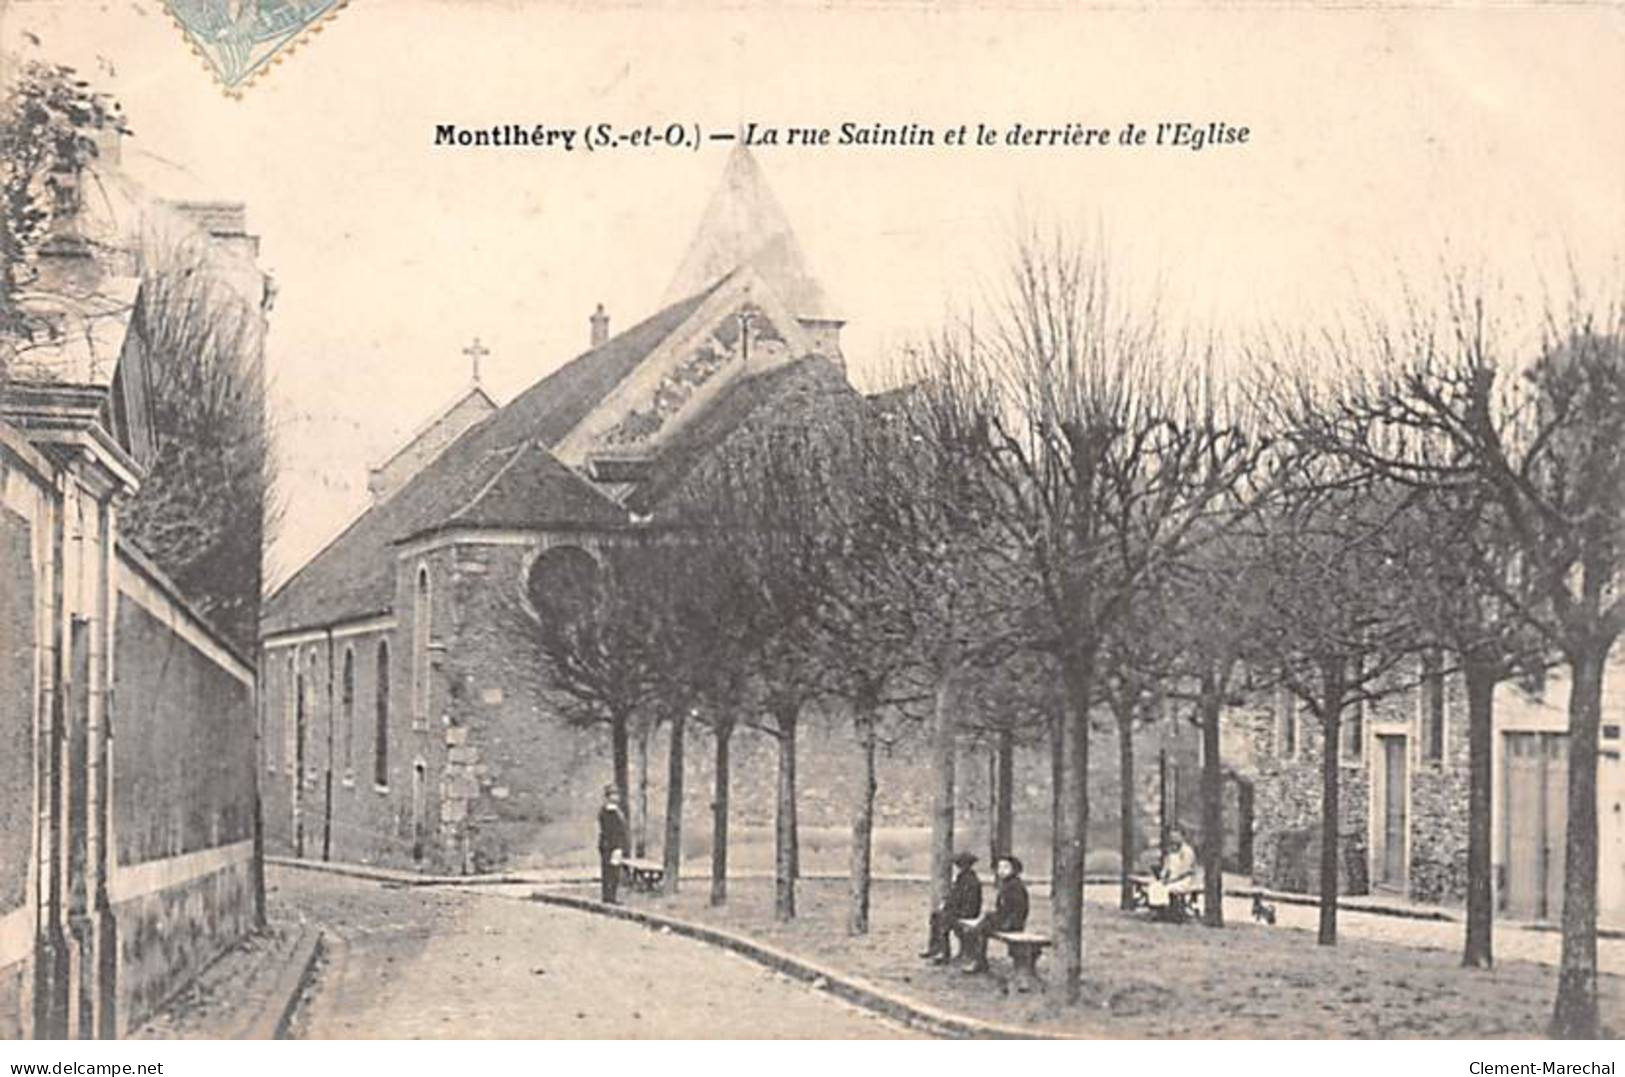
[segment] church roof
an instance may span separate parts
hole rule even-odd
[[[396,561],[392,546],[403,539],[445,526],[615,526],[626,522],[625,512],[598,489],[545,452],[575,426],[669,334],[684,323],[707,295],[699,294],[672,305],[564,365],[462,435],[390,498],[370,507],[266,600],[261,633],[268,634],[353,619],[389,610],[393,603]]]
[[[811,355],[757,377],[738,379],[727,386],[708,409],[666,443],[626,502],[627,509],[639,515],[680,516],[685,504],[680,492],[698,464],[737,432],[781,419],[795,423],[808,416],[828,412],[827,403],[830,397],[855,400],[858,396],[837,366],[821,356]]]
[[[794,315],[806,319],[831,318],[823,291],[808,270],[804,256],[783,209],[769,187],[753,155],[741,145],[732,152],[720,182],[703,215],[680,266],[666,293],[668,301],[703,290],[740,267],[752,267],[775,291]]]
[[[742,426],[762,421],[763,404],[803,393],[852,392],[837,366],[814,353],[796,320],[827,317],[822,293],[809,275],[788,224],[749,153],[739,149],[730,159],[722,181],[672,287],[677,297],[656,314],[566,364],[464,431],[389,496],[375,502],[266,600],[262,618],[262,635],[335,624],[385,612],[394,606],[398,543],[447,529],[603,530],[632,525],[632,515],[666,514],[661,506],[676,500],[698,461]],[[682,380],[715,372],[715,365],[695,374],[694,358],[719,355],[714,322],[739,303],[749,303],[772,321],[782,363],[716,383],[714,394]],[[639,475],[629,489],[614,479],[597,484],[565,461],[592,469],[597,448],[651,399],[680,381],[691,406],[676,413],[639,456]]]
[[[406,440],[370,470],[382,471],[411,453],[433,435],[438,427],[466,405],[472,403],[489,412],[494,412],[499,407],[479,382],[472,382],[413,430]]]

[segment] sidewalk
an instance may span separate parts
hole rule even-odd
[[[596,882],[596,869],[589,865],[520,870],[474,875],[442,875],[344,862],[328,862],[279,856],[266,856],[267,864],[318,870],[410,886],[456,885],[461,886],[504,885],[552,886]],[[1339,910],[1399,918],[1452,923],[1465,922],[1465,911],[1458,907],[1420,903],[1392,894],[1339,895]],[[1272,904],[1319,906],[1317,894],[1281,891],[1259,886],[1248,877],[1226,873],[1223,891],[1228,898],[1250,899],[1255,895]],[[1557,924],[1497,917],[1496,930],[1556,931]],[[875,882],[929,882],[929,876],[913,873],[875,873]],[[684,865],[683,879],[708,878],[709,864],[691,861]],[[1086,889],[1114,888],[1120,884],[1117,876],[1087,876]],[[1601,924],[1597,935],[1603,939],[1625,939],[1625,924]],[[772,872],[758,871],[729,872],[729,880],[749,881],[771,878]],[[847,878],[840,872],[804,872],[801,878],[814,881],[833,881]],[[1050,880],[1045,876],[1031,876],[1027,879],[1033,891],[1048,893]]]

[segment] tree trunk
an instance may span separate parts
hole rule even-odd
[[[630,805],[629,746],[628,715],[623,714],[611,716],[611,730],[613,780],[617,790],[620,802],[623,808]]]
[[[873,715],[861,709],[854,720],[859,748],[858,801],[853,814],[850,859],[850,899],[848,921],[849,935],[863,935],[868,932],[872,873],[872,842],[876,789],[876,736]]]
[[[1493,702],[1498,670],[1494,664],[1464,653],[1463,661],[1467,700],[1469,760],[1468,831],[1466,925],[1463,966],[1489,969],[1493,963],[1493,890],[1491,845],[1492,801]]]
[[[1321,663],[1322,696],[1322,800],[1319,925],[1317,942],[1321,945],[1335,945],[1337,929],[1340,747],[1341,715],[1345,685],[1343,663],[1339,660]]]
[[[1088,810],[1087,779],[1092,671],[1087,660],[1073,659],[1065,672],[1070,718],[1062,739],[1063,757],[1060,768],[1061,790],[1061,824],[1056,843],[1056,860],[1052,873],[1052,924],[1059,978],[1066,1003],[1077,1004],[1081,991],[1083,881]]]
[[[795,767],[797,706],[790,704],[779,706],[775,715],[778,747],[778,783],[775,822],[775,915],[778,920],[787,921],[796,916],[794,855],[795,839]]]
[[[799,829],[798,803],[795,793],[798,787],[797,772],[797,755],[792,742],[792,750],[788,758],[790,798],[787,803],[789,818],[787,833],[789,851],[788,866],[791,880],[796,881],[800,880]]]
[[[998,842],[998,800],[999,794],[998,753],[996,744],[989,748],[987,764],[988,796],[987,806],[988,816],[987,820],[988,864],[995,864],[1000,856]]]
[[[1051,874],[1053,879],[1054,871],[1061,858],[1061,846],[1063,839],[1064,820],[1063,799],[1065,748],[1065,733],[1067,726],[1066,710],[1062,706],[1051,717],[1050,725],[1051,779]]]
[[[939,677],[935,692],[932,734],[932,761],[934,784],[931,823],[930,900],[932,910],[945,905],[951,884],[954,839],[956,780],[955,724],[951,708],[950,691],[953,675],[952,669]]]
[[[1550,1032],[1554,1038],[1589,1039],[1598,1037],[1597,960],[1596,937],[1597,921],[1598,849],[1597,781],[1602,682],[1608,646],[1589,647],[1570,657],[1572,684],[1569,712],[1567,818],[1561,948],[1558,989]]]
[[[670,716],[666,815],[663,851],[663,861],[665,892],[672,895],[678,892],[682,853],[682,819],[684,788],[684,755],[686,715],[680,706]]]
[[[1223,862],[1224,840],[1222,769],[1220,741],[1220,721],[1223,700],[1221,678],[1210,674],[1203,677],[1201,708],[1201,731],[1203,750],[1201,782],[1202,815],[1203,917],[1206,926],[1223,927]]]
[[[1134,871],[1138,852],[1136,848],[1136,803],[1134,779],[1133,713],[1129,712],[1118,716],[1120,799],[1120,909],[1127,910],[1133,909],[1133,888],[1129,877]]]
[[[639,732],[636,738],[636,796],[630,807],[633,832],[632,838],[634,855],[639,858],[645,857],[647,850],[648,810],[648,745],[654,729],[653,724],[647,724]]]
[[[727,901],[727,872],[730,765],[730,743],[734,728],[732,719],[719,719],[714,727],[715,745],[715,766],[712,808],[712,837],[710,905],[719,907]]]
[[[998,731],[996,752],[993,833],[994,857],[1009,855],[1013,850],[1013,800],[1015,747],[1013,730],[1005,728]]]

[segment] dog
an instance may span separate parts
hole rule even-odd
[[[1256,922],[1269,924],[1273,926],[1276,922],[1276,909],[1275,905],[1265,902],[1260,895],[1254,894],[1252,900],[1252,917]]]

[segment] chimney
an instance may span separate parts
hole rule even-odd
[[[591,347],[595,349],[604,345],[609,340],[609,317],[604,308],[603,304],[599,303],[590,319],[591,327]]]
[[[115,118],[113,123],[94,129],[91,136],[96,148],[96,161],[108,167],[115,168],[121,165],[122,151],[122,116]]]

